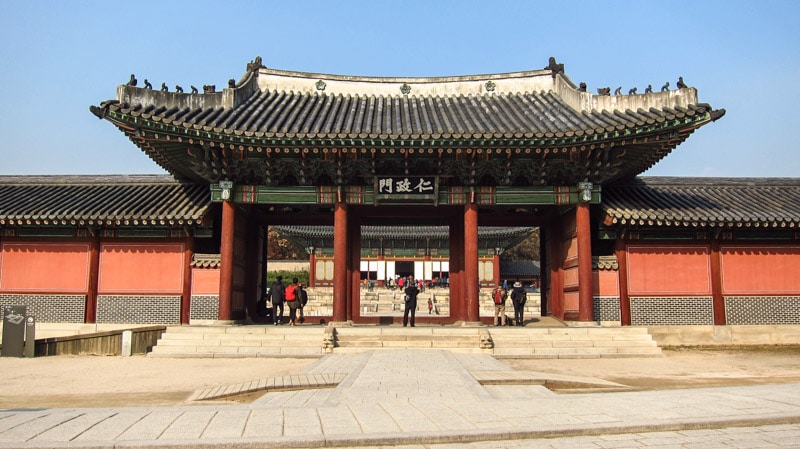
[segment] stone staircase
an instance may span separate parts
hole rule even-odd
[[[664,355],[645,327],[543,327],[425,326],[410,327],[366,325],[362,326],[331,326],[309,325],[297,326],[231,325],[227,326],[169,326],[148,356],[153,357],[317,357],[327,353],[356,353],[379,349],[445,349],[455,353],[483,353],[502,357],[547,358],[655,357]]]
[[[481,348],[481,338],[486,335],[487,331],[485,327],[445,327],[437,326],[433,327],[425,326],[409,327],[387,326],[355,326],[351,327],[336,327],[334,335],[334,353],[357,353],[377,349],[422,349],[427,348],[444,349],[457,353],[481,353],[486,352],[486,348]]]
[[[148,355],[152,357],[206,357],[210,358],[237,357],[306,357],[319,356],[323,354],[322,344],[326,327],[320,326],[279,326],[257,325],[221,325],[219,326],[169,326]]]
[[[601,327],[538,327],[521,329],[517,327],[490,327],[493,346],[493,355],[500,357],[554,358],[651,357],[664,356],[661,349],[645,327]]]

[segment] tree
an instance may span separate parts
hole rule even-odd
[[[529,237],[513,247],[507,249],[501,256],[502,259],[507,260],[540,260],[540,239],[539,228],[535,228]]]
[[[305,250],[282,236],[270,226],[268,229],[267,254],[267,258],[270,260],[294,260],[307,259],[307,254]]]

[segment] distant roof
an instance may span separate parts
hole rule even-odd
[[[797,228],[800,224],[800,178],[708,178],[686,177],[639,177],[630,181],[612,184],[604,188],[601,206],[606,215],[606,225],[618,227],[656,227],[695,228],[699,227],[736,228],[748,227],[759,228]]]
[[[443,239],[450,239],[450,234],[448,226],[378,226],[366,225],[361,227],[361,238],[422,238],[429,237]],[[282,233],[301,236],[333,238],[334,232],[332,226],[274,226],[273,228]],[[481,226],[479,230],[479,238],[514,238],[521,235],[529,235],[535,229],[531,227],[489,227]]]
[[[102,224],[109,226],[168,226],[200,224],[210,205],[210,197],[207,185],[178,182],[170,175],[86,175],[72,176],[55,175],[51,176],[0,176],[0,225],[25,225],[66,226]]]

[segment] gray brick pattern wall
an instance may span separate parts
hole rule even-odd
[[[713,301],[711,297],[631,297],[631,324],[635,326],[650,325],[713,325]]]
[[[190,320],[217,320],[219,315],[218,316],[219,297],[215,295],[199,295],[191,297],[190,312]]]
[[[102,295],[98,297],[96,323],[120,323],[143,324],[180,324],[180,314],[181,296],[147,296]]]
[[[792,296],[790,297],[725,297],[725,304],[727,325],[800,325],[800,297]]]
[[[620,297],[614,297],[596,296],[593,301],[594,315],[595,319],[599,321],[611,321],[619,323],[621,322],[620,302]]]
[[[2,294],[0,297],[0,309],[8,305],[23,305],[27,307],[26,313],[30,316],[34,316],[37,322],[60,323],[84,323],[86,296],[82,295],[38,294],[33,295],[29,294]]]

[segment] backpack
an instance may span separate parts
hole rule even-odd
[[[502,304],[506,297],[506,291],[503,289],[498,288],[493,291],[493,297],[494,303],[499,305]]]
[[[302,288],[298,288],[296,291],[296,295],[300,302],[303,306],[307,304],[308,298],[307,292]]]
[[[292,301],[296,300],[296,286],[294,285],[290,285],[288,286],[287,286],[284,292],[284,299],[287,301]]]

